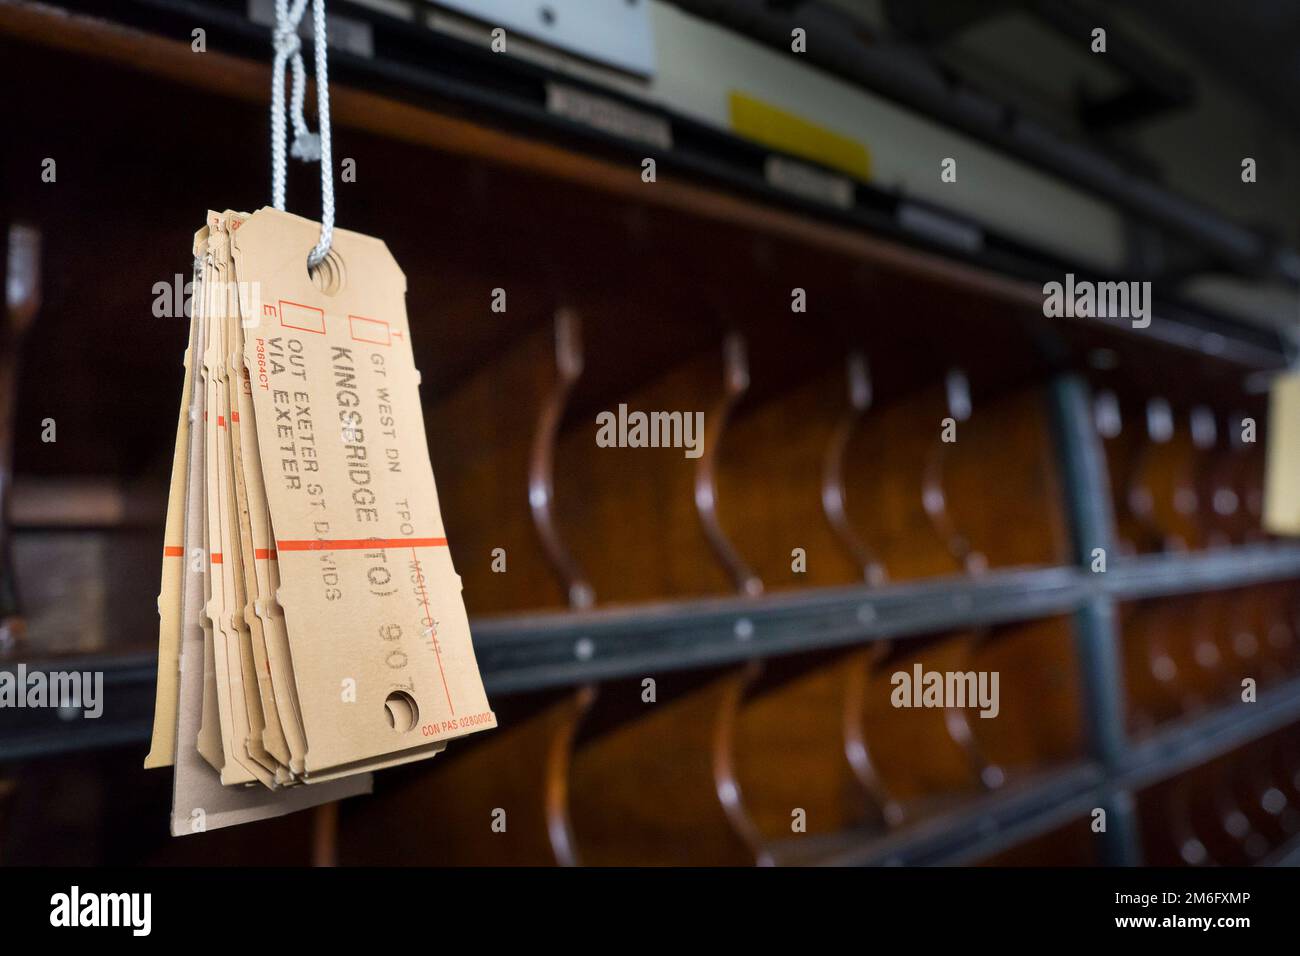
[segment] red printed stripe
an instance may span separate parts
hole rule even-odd
[[[223,564],[223,557],[222,553],[215,552],[211,554],[211,562],[214,564]]]
[[[446,547],[448,542],[446,538],[404,538],[390,539],[373,538],[369,539],[305,540],[277,540],[277,550],[283,551],[353,550],[416,547]]]
[[[261,560],[272,559],[276,558],[276,553],[274,549],[258,548],[255,551],[255,559]]]
[[[219,428],[224,428],[226,425],[225,417],[220,415],[219,414],[217,422]]]
[[[174,546],[164,546],[164,557],[182,557],[184,552],[182,547]]]
[[[428,606],[426,585],[422,570],[414,546],[412,550],[412,559],[415,563],[416,571],[418,578],[419,591],[425,615],[424,620],[432,622],[433,618]],[[440,646],[437,640],[436,630],[431,626],[433,643],[444,691],[451,714],[455,716],[455,710],[446,681],[445,674],[441,659]]]

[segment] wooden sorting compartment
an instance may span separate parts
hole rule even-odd
[[[426,398],[426,416],[448,531],[472,613],[632,603],[920,577],[1064,562],[1068,549],[1041,363],[1012,323],[995,328],[991,351],[966,372],[954,362],[973,334],[942,311],[928,322],[900,328],[886,318],[864,323],[857,316],[911,285],[862,278],[863,270],[790,243],[760,243],[725,228],[707,267],[666,243],[672,219],[661,211],[632,210],[624,223],[605,227],[599,262],[559,263],[544,293],[527,286],[519,325],[507,335],[492,318],[497,343],[478,365]],[[603,423],[637,415],[671,421],[676,447],[607,447],[598,442]],[[1000,501],[1018,510],[1015,524],[996,520]],[[792,310],[792,291],[809,297],[808,312]],[[988,468],[990,454],[1010,461],[1005,469]],[[735,274],[763,276],[737,286]],[[819,285],[793,286],[805,275]]]
[[[723,566],[711,549],[701,501],[700,474],[709,458],[707,445],[720,424],[730,388],[721,332],[706,313],[682,316],[684,329],[666,319],[625,325],[596,315],[583,323],[584,367],[592,373],[578,383],[555,438],[553,523],[558,566],[572,565],[570,587],[579,590],[578,606],[709,596],[732,590]],[[623,408],[629,414],[667,413],[682,423],[683,441],[688,425],[696,432],[700,457],[689,457],[685,447],[598,447],[597,415],[620,417]],[[677,342],[671,354],[664,355],[670,342]]]
[[[1082,726],[1069,620],[1054,618],[969,633],[905,641],[891,651],[886,643],[605,682],[597,686],[500,699],[501,733],[459,743],[432,761],[382,777],[374,797],[343,808],[340,844],[343,862],[442,860],[469,863],[626,865],[807,863],[835,848],[873,838],[958,805],[971,796],[1063,766],[1082,757]],[[975,700],[966,709],[894,706],[895,673],[913,674],[914,664],[926,671],[954,669],[999,671],[998,716],[981,719]]]
[[[756,851],[734,824],[735,803],[726,769],[732,745],[730,724],[742,678],[740,669],[675,673],[655,678],[657,702],[646,703],[642,680],[622,681],[603,687],[575,741],[570,794],[573,829],[578,861],[585,865],[753,865]]]
[[[1240,383],[1213,382],[1198,391],[1186,383],[1167,383],[1159,376],[1138,385],[1113,373],[1097,377],[1094,393],[1095,424],[1102,441],[1110,483],[1117,549],[1123,555],[1200,551],[1259,542],[1269,537],[1262,529],[1267,404],[1261,395],[1247,393]]]
[[[540,418],[556,412],[553,403],[561,401],[565,383],[558,359],[563,320],[547,316],[517,341],[504,346],[500,357],[478,371],[450,395],[426,408],[426,422],[442,511],[454,562],[463,580],[466,606],[474,614],[566,605],[569,596],[549,560],[537,532],[529,498],[530,470],[546,464],[537,460]]]
[[[950,328],[941,320],[906,339],[887,315],[879,317],[880,328],[836,319],[871,311],[871,295],[830,300],[816,330],[780,314],[752,323],[736,343],[738,376],[746,386],[720,438],[714,492],[720,547],[740,591],[750,592],[824,584],[877,583],[1006,567],[1063,563],[1066,549],[1059,488],[1043,390],[1032,383],[1000,389],[987,387],[1002,379],[998,369],[981,365],[970,376],[951,358]],[[1020,519],[1013,527],[989,517],[1012,501]],[[988,468],[993,455],[1008,467]]]
[[[727,700],[738,691],[738,671],[677,672],[656,678],[652,703],[641,681],[630,680],[501,702],[498,712],[504,733],[464,742],[428,764],[409,768],[383,781],[372,799],[344,807],[339,831],[342,862],[422,862],[435,858],[449,863],[551,865],[753,864],[755,855],[733,828],[720,795],[719,760],[728,750]]]
[[[1288,581],[1260,584],[1249,587],[1127,602],[1119,608],[1125,686],[1127,691],[1126,720],[1131,733],[1141,735],[1168,721],[1242,703],[1248,679],[1256,693],[1300,677],[1300,583]]]
[[[1138,813],[1145,857],[1155,866],[1243,866],[1263,863],[1284,847],[1293,845],[1300,826],[1300,726],[1291,725],[1152,785],[1138,794]]]

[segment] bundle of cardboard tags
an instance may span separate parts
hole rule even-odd
[[[475,661],[461,590],[444,535],[426,439],[405,307],[405,278],[382,241],[337,229],[326,259],[309,271],[306,257],[320,235],[319,224],[267,207],[253,214],[211,212],[195,239],[189,338],[167,516],[161,590],[158,686],[152,747],[146,767],[175,765],[172,834],[181,835],[291,812],[370,790],[369,771],[432,756],[453,738],[496,726]]]

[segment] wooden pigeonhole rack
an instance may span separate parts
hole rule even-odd
[[[501,66],[488,93],[455,72],[486,68],[468,52],[429,66],[401,57],[400,32],[368,63],[338,56],[333,102],[338,154],[356,160],[357,181],[339,186],[340,225],[384,238],[404,268],[429,440],[447,531],[499,729],[377,778],[374,795],[314,813],[174,841],[166,835],[168,775],[139,769],[152,711],[157,570],[185,322],[153,315],[154,285],[188,269],[189,231],[206,206],[252,209],[264,204],[267,66],[253,54],[266,39],[240,18],[211,14],[206,54],[191,52],[188,21],[148,3],[148,29],[23,4],[0,7],[0,119],[0,213],[11,285],[0,366],[5,665],[104,670],[107,708],[100,720],[64,720],[51,712],[0,715],[0,861],[536,864],[1235,863],[1286,860],[1300,845],[1300,550],[1259,530],[1267,403],[1242,382],[1284,365],[1280,342],[1264,333],[1156,316],[1179,335],[1139,334],[1119,323],[1044,318],[1040,279],[901,235],[881,194],[863,192],[851,211],[824,210],[773,191],[755,173],[767,151],[731,142],[732,166],[710,163],[706,133],[683,122],[651,185],[641,179],[642,147],[545,117],[528,65]],[[597,447],[594,416],[620,407],[704,412],[701,450]],[[925,670],[999,672],[1001,711],[893,707],[891,676]],[[291,177],[290,208],[313,209],[312,176]],[[57,183],[40,182],[43,158],[58,158]],[[1258,681],[1258,701],[1241,702],[1242,678]],[[807,312],[791,312],[792,289],[805,291]],[[1239,440],[1245,418],[1256,422],[1258,441]]]

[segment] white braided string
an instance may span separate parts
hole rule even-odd
[[[331,247],[335,212],[333,189],[330,115],[327,56],[327,35],[324,0],[312,0],[319,133],[311,133],[304,118],[305,74],[298,30],[309,0],[275,0],[276,25],[273,34],[274,55],[271,114],[272,202],[275,209],[285,209],[286,174],[286,139],[285,68],[290,67],[292,87],[288,112],[294,128],[294,140],[289,152],[296,158],[306,162],[319,161],[321,172],[322,210],[320,239],[308,255],[308,266],[314,268],[323,260]]]

